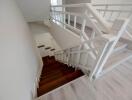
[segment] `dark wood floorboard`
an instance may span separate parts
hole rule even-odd
[[[49,56],[45,57],[42,59],[44,64],[40,79],[39,86],[38,90],[37,88],[38,96],[40,96],[61,86],[83,75],[85,75],[79,70],[75,70],[74,68],[70,67],[68,67],[68,65],[61,63],[55,60],[54,56],[50,57]]]

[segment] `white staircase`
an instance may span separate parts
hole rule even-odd
[[[132,57],[132,51],[129,47],[130,43],[129,44],[124,42],[119,39],[123,38],[123,34],[126,34],[126,30],[129,37],[131,36],[130,29],[128,33],[128,31],[127,27],[128,27],[130,20],[132,12],[129,10],[124,10],[118,8],[122,8],[127,6],[131,6],[127,9],[131,9],[129,8],[132,7],[132,4],[102,4],[95,4],[88,3],[84,4],[77,4],[63,5],[51,6],[51,21],[52,21],[58,25],[63,27],[64,29],[69,30],[77,34],[82,42],[79,46],[72,47],[61,51],[56,52],[55,55],[56,59],[62,62],[72,66],[81,69],[84,73],[89,75],[90,79],[95,79],[109,72],[117,66]],[[84,9],[84,12],[78,12],[77,9]],[[73,9],[74,7],[74,10],[70,12],[68,9]],[[127,17],[122,14],[126,13],[127,11]],[[118,16],[114,16],[114,13],[118,14],[116,15]],[[113,8],[117,7],[118,9],[115,9]],[[109,15],[107,14],[110,13]]]

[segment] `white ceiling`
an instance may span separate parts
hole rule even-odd
[[[43,21],[45,19],[49,19],[50,4],[50,0],[16,0],[18,4],[18,5],[27,21],[29,22],[36,21]]]

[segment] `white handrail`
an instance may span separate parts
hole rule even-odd
[[[110,6],[132,6],[132,4],[131,3],[125,4],[117,4],[107,3],[105,4],[91,4],[94,6],[107,6],[105,5]]]
[[[72,4],[60,5],[54,5],[50,7],[85,7],[87,3],[81,3],[77,4]]]
[[[50,7],[55,8],[60,8],[58,7],[67,8],[73,7],[71,8],[76,7],[80,7],[85,8],[88,13],[90,12],[91,13],[93,17],[95,17],[96,20],[101,24],[104,29],[103,31],[105,31],[105,33],[110,33],[110,31],[111,25],[105,20],[104,20],[102,16],[101,17],[99,13],[98,15],[98,13],[94,7],[93,8],[91,3],[79,3],[81,4],[76,4],[62,5],[55,5]],[[74,14],[73,12],[62,12],[60,13]],[[82,16],[82,14],[79,15]],[[56,11],[54,10],[56,12],[58,11]],[[53,11],[53,10],[52,10],[52,11]]]
[[[122,12],[126,13],[131,12],[132,14],[132,10],[118,10],[106,9],[107,10],[103,9],[99,8],[101,9],[96,9],[100,11],[113,12]]]
[[[127,18],[128,19],[132,14],[132,3],[126,3],[122,4],[93,4],[93,5],[96,9],[96,11],[97,9],[99,13],[108,21],[112,23],[114,23],[115,20],[119,18]]]
[[[118,32],[117,30],[117,35],[112,35],[111,32],[113,32],[111,26],[107,20],[105,20],[104,16],[101,16],[97,10],[99,9],[95,9],[93,5],[89,3],[83,4],[85,3],[81,4],[77,4],[63,5],[50,6],[52,7],[51,11],[52,21],[53,21],[59,25],[60,25],[66,29],[72,30],[73,32],[77,32],[80,34],[80,38],[82,41],[82,43],[78,46],[66,49],[55,53],[55,56],[57,60],[70,65],[78,67],[82,69],[85,67],[88,67],[87,63],[85,60],[84,64],[80,64],[81,61],[85,59],[82,59],[82,54],[85,53],[86,57],[87,55],[86,60],[88,60],[90,64],[92,62],[89,60],[93,59],[94,64],[89,66],[92,66],[92,68],[86,68],[87,72],[86,70],[87,73],[89,69],[91,71],[90,78],[94,78],[100,74],[101,71],[102,73],[102,67],[103,69],[104,65],[108,59],[115,47],[115,46],[120,38],[124,32],[128,23],[128,20],[123,20],[121,23],[118,19],[114,26],[118,26],[119,23],[120,25],[116,28],[119,28]],[[66,11],[66,8],[77,8],[75,7],[83,8],[84,12],[78,13],[70,11]],[[90,25],[92,29],[91,36],[87,35],[85,29],[86,27],[87,29],[87,24],[91,24]],[[105,11],[109,12],[108,6],[110,5],[104,5],[108,9],[105,9]],[[57,8],[65,9],[65,10],[58,11],[59,9]],[[79,23],[78,17],[79,18],[80,18],[82,23]],[[101,43],[98,49],[98,47],[96,44]],[[98,27],[96,23],[97,23],[102,27]],[[90,57],[91,57],[91,59],[87,59]],[[103,5],[98,5],[101,6]],[[78,27],[79,24],[79,29]],[[104,34],[107,33],[109,34]],[[103,27],[103,31],[102,29]]]
[[[111,27],[109,23],[105,20],[104,19],[101,15],[100,17],[100,15],[96,10],[93,6],[92,8],[92,5],[89,3],[88,5],[87,3],[88,11],[90,11],[92,14],[96,19],[97,21],[98,19],[98,21],[103,27],[106,31],[106,33],[110,33],[110,29]]]

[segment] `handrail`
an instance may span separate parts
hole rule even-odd
[[[115,20],[119,18],[123,18],[121,17],[125,18],[129,18],[132,14],[132,3],[126,3],[122,4],[93,4],[93,5],[100,14],[108,21],[114,23]],[[125,12],[125,16],[124,14]],[[113,15],[114,14],[116,15]]]
[[[101,24],[104,29],[103,31],[105,31],[105,33],[110,33],[110,31],[111,25],[105,20],[104,19],[101,15],[100,17],[100,15],[96,10],[94,7],[93,8],[91,3],[82,3],[78,4],[74,4],[60,5],[56,5],[50,6],[54,8],[59,7],[65,8],[76,7],[81,7],[85,8],[86,6],[86,10],[88,14],[89,12],[90,10],[90,12],[93,16],[93,18],[94,16],[96,20]],[[64,13],[64,12],[63,11],[63,13]],[[71,11],[71,13],[72,13],[72,12]]]
[[[77,13],[64,11],[60,11],[52,10],[52,11],[57,13],[68,14],[81,17],[84,17],[82,15],[84,14],[82,13]]]
[[[106,33],[110,33],[110,29],[111,27],[109,23],[105,20],[104,19],[101,15],[100,17],[100,15],[96,10],[93,6],[92,8],[92,5],[89,3],[87,4],[88,12],[89,10],[96,19],[96,20],[100,21],[99,22],[103,27],[106,31]]]
[[[78,4],[72,4],[60,5],[53,5],[50,7],[85,7],[87,3],[80,3]]]
[[[91,4],[94,6],[107,6],[105,5],[110,6],[132,6],[132,4],[128,3],[130,4],[117,4],[107,3],[105,4]]]
[[[132,10],[118,10],[106,9],[107,10],[103,9],[96,9],[100,11],[101,11],[114,12],[126,12],[124,13],[132,12]]]
[[[78,46],[72,47],[64,50],[58,51],[60,52],[55,52],[55,57],[57,57],[56,59],[70,65],[78,67],[84,66],[88,67],[86,60],[85,63],[82,65],[80,65],[80,61],[83,60],[81,56],[82,53],[85,53],[86,59],[89,63],[93,63],[95,64],[91,66],[93,67],[89,69],[91,72],[90,78],[93,78],[99,75],[106,62],[113,51],[118,41],[122,35],[125,31],[128,21],[122,20],[124,21],[120,22],[117,19],[114,25],[117,26],[120,24],[119,30],[117,30],[117,34],[115,35],[109,34],[114,31],[112,30],[111,26],[107,20],[106,21],[103,15],[102,17],[96,8],[90,3],[81,3],[83,4],[78,4],[62,5],[50,6],[52,7],[51,11],[52,17],[51,16],[52,21],[65,28],[73,31],[79,32],[80,38],[82,41],[82,43]],[[82,13],[71,12],[66,11],[66,8],[71,8],[78,7],[85,8],[85,11]],[[87,21],[89,25],[90,24],[92,31],[88,36],[86,33],[85,28],[87,28]],[[82,23],[80,24],[78,18],[82,20],[81,21]],[[60,8],[61,6],[61,11],[56,11],[59,10],[59,6]],[[79,28],[77,26],[79,22],[80,25]],[[99,26],[95,23],[97,23],[102,27],[97,27]],[[107,6],[110,6],[108,5],[103,5],[107,8]],[[98,47],[98,43],[102,45],[99,45],[99,49]],[[95,61],[91,62],[91,59],[94,60]],[[90,56],[91,58],[90,60],[88,59]],[[108,9],[106,9],[104,12],[108,10]],[[101,6],[103,6],[102,5],[98,5]]]

